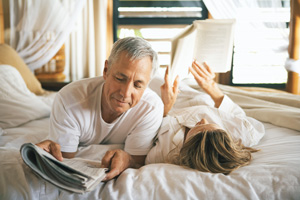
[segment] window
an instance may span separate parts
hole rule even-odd
[[[162,68],[170,64],[171,38],[175,37],[175,35],[182,31],[187,25],[192,24],[193,20],[206,19],[208,14],[208,13],[206,8],[201,0],[179,1],[142,1],[114,0],[114,40],[129,36],[139,36],[150,42],[153,47],[158,53],[158,60]]]
[[[287,80],[287,73],[284,67],[285,60],[288,56],[287,51],[281,51],[283,47],[288,46],[288,42],[282,35],[288,36],[289,31],[288,26],[290,11],[290,5],[289,0],[282,0],[282,5],[274,12],[267,6],[272,0],[258,0],[258,2],[265,5],[260,10],[241,10],[240,14],[241,20],[237,24],[237,31],[235,36],[232,69],[230,73],[225,73],[230,75],[230,84],[240,86],[260,86],[267,87],[284,88]],[[162,71],[164,66],[170,65],[171,39],[184,29],[188,25],[192,24],[193,20],[206,19],[208,16],[208,12],[202,0],[166,1],[160,1],[154,0],[150,1],[134,0],[136,1],[122,0],[114,0],[114,40],[128,36],[139,36],[149,41],[158,53],[158,58]],[[259,29],[249,29],[249,22],[254,23],[254,25],[256,20],[263,21],[267,28]],[[284,23],[285,28],[279,27],[277,22],[275,27],[273,21]]]
[[[267,0],[257,2],[264,3],[264,5],[259,9],[249,9],[240,11],[239,21],[236,28],[235,42],[233,58],[232,75],[232,85],[244,85],[269,87],[280,88],[284,88],[287,80],[287,72],[284,67],[286,59],[288,58],[288,52],[285,50],[288,45],[288,36],[289,32],[288,23],[290,19],[290,6],[289,1],[282,1],[283,7],[273,8],[269,7],[271,1]],[[248,16],[252,16],[250,20]],[[248,25],[252,22],[252,26]]]

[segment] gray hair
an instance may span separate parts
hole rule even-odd
[[[127,38],[120,39],[114,43],[111,53],[108,59],[108,70],[110,70],[111,65],[117,60],[119,59],[121,53],[125,51],[127,52],[127,55],[130,59],[130,61],[142,59],[143,58],[149,56],[152,62],[152,64],[151,79],[155,74],[156,72],[158,67],[157,58],[157,54],[152,48],[150,44],[150,43],[143,39],[138,37],[125,37]]]

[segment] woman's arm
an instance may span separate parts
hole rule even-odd
[[[206,63],[200,64],[195,60],[194,60],[192,64],[192,67],[189,68],[189,70],[192,74],[200,87],[208,94],[209,94],[215,103],[215,107],[218,108],[221,104],[223,100],[224,96],[223,92],[220,90],[217,84],[214,80],[215,76],[215,74],[211,69]]]
[[[173,106],[176,100],[178,93],[178,76],[176,77],[174,81],[173,86],[170,84],[169,80],[168,67],[167,67],[164,78],[165,82],[161,87],[161,97],[164,104],[164,112],[163,116],[165,117],[171,109]]]
[[[212,98],[215,103],[215,108],[219,108],[223,100],[224,96],[223,92],[220,90],[217,84],[214,80],[215,76],[214,72],[212,72],[211,68],[205,63],[202,64],[204,65],[199,64],[197,61],[193,61],[192,65],[189,69],[189,70],[192,74],[200,87]],[[178,93],[178,75],[176,78],[172,86],[169,81],[169,79],[168,68],[167,68],[165,73],[165,77],[164,78],[165,82],[161,87],[161,97],[164,104],[164,116],[166,116],[173,106],[176,100]]]

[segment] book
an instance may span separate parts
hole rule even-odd
[[[173,84],[174,79],[178,74],[180,80],[187,78],[193,78],[193,76],[189,73],[188,69],[191,64],[195,58],[199,63],[205,62],[211,67],[214,72],[219,73],[223,73],[228,71],[231,69],[231,65],[233,49],[233,43],[235,19],[207,19],[205,20],[198,20],[194,21],[192,25],[187,26],[183,31],[172,39],[171,60],[171,65],[169,70],[170,74],[170,80]]]
[[[49,182],[62,189],[73,192],[78,193],[84,193],[92,190],[105,178],[107,169],[105,168],[101,168],[101,161],[96,161],[79,158],[74,158],[70,159],[64,158],[62,162],[58,160],[50,154],[39,147],[31,143],[26,143],[21,146],[20,151],[21,156],[25,164],[30,168],[38,175],[45,180]]]

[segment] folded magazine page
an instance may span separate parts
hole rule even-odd
[[[26,143],[21,146],[20,150],[21,156],[25,164],[28,166],[37,174],[42,178],[51,183],[62,189],[78,193],[82,193],[93,190],[95,186],[99,183],[105,178],[107,169],[105,168],[101,168],[101,162],[99,161],[88,160],[80,158],[74,158],[70,159],[64,158],[63,161],[59,161],[50,154],[39,147],[31,143]]]

